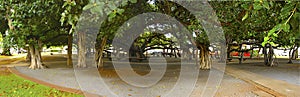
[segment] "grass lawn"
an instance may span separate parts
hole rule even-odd
[[[52,88],[42,85],[36,83],[28,80],[26,80],[20,77],[10,73],[6,68],[0,68],[0,96],[3,97],[83,97],[83,95],[81,95],[65,92]]]

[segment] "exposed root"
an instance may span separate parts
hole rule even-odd
[[[78,68],[87,68],[87,65],[84,63],[79,64],[81,63],[79,63],[75,66]]]

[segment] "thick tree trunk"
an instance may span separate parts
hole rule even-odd
[[[37,65],[35,53],[35,49],[34,45],[29,45],[30,54],[31,56],[31,60],[30,67],[29,68],[33,69],[37,68]]]
[[[298,48],[300,48],[296,45],[294,45],[291,49],[290,47],[289,56],[289,62],[287,63],[293,63],[292,60],[297,58],[298,54]]]
[[[103,61],[103,52],[106,44],[107,38],[107,36],[104,36],[102,39],[100,48],[98,48],[100,49],[96,51],[99,53],[96,53],[97,57],[96,58],[97,67],[100,68],[102,68],[104,66]]]
[[[209,69],[211,68],[211,59],[209,54],[209,50],[208,47],[202,45],[198,46],[200,47],[200,64],[199,68],[202,69],[206,69],[204,70]]]
[[[134,58],[132,57],[139,58],[146,58],[146,56],[144,54],[144,50],[140,47],[136,45],[134,44],[136,43],[133,43],[130,48],[129,51],[129,57]],[[162,51],[162,56],[164,56],[165,51],[165,49],[163,53]]]
[[[258,53],[256,57],[260,59],[260,54],[259,54],[261,50],[261,46],[258,51]]]
[[[289,62],[287,63],[292,63],[292,59],[293,57],[292,52],[293,54],[293,48],[294,50],[295,46],[293,46],[290,48],[289,55]]]
[[[298,54],[297,51],[298,53],[298,46],[294,46],[296,47],[293,49],[292,55],[292,59],[296,60],[295,59],[297,58]]]
[[[68,45],[67,54],[68,52],[67,60],[67,64],[68,66],[72,66],[73,65],[72,58],[72,46],[73,36],[74,35],[70,34],[68,36]]]
[[[78,47],[79,47],[78,51],[79,49],[78,54],[78,60],[77,67],[85,67],[83,68],[87,67],[86,60],[86,48],[85,44],[86,46],[85,41],[85,33],[83,32],[79,32],[78,35]]]
[[[37,44],[39,45],[31,44],[30,43],[29,47],[31,58],[31,62],[29,68],[34,69],[44,69],[45,67],[43,63],[42,62],[41,51],[41,47],[42,45],[40,41],[37,41]]]

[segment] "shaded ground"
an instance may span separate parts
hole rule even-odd
[[[11,64],[13,62],[24,58],[25,54],[20,54],[20,55],[6,56],[4,56],[0,55],[0,65],[4,65]]]
[[[232,77],[228,75],[225,75],[225,76],[222,81],[220,86],[216,95],[216,97],[258,97],[258,96],[253,94],[253,91],[262,91],[258,89],[252,85],[240,80]]]
[[[272,67],[270,67],[263,65],[263,60],[254,59],[250,59],[245,61],[241,64],[238,64],[238,60],[234,60],[234,62],[231,62],[226,65],[230,66],[243,70],[248,71],[261,75],[279,80],[285,81],[292,84],[299,85],[300,87],[300,62],[296,60],[295,59],[294,64],[287,64],[288,60],[289,59],[276,59],[275,62],[276,66]]]
[[[93,68],[89,68],[82,70],[85,73],[83,78],[78,79],[75,75],[74,69],[69,67],[65,65],[66,58],[59,55],[55,56],[47,56],[43,58],[45,63],[49,68],[44,70],[31,70],[26,67],[15,67],[18,71],[34,78],[40,79],[40,80],[54,84],[66,87],[77,89],[87,88],[86,91],[93,93],[98,93],[102,91],[104,85],[101,86],[101,83],[97,82],[98,80],[90,78],[97,78],[99,73],[91,72]],[[224,75],[223,79],[220,86],[218,86],[211,88],[207,88],[212,90],[217,89],[216,97],[255,97],[257,96],[251,92],[259,90],[254,87],[254,86],[247,83],[239,79],[237,79],[227,75]],[[114,90],[116,94],[124,96],[143,96],[143,92],[141,88],[128,87],[128,85],[117,76],[115,72],[112,67],[108,62],[105,69],[100,70],[100,73],[105,82],[106,84],[110,84],[109,87],[113,92]],[[172,65],[168,65],[168,69],[165,75],[162,79],[157,85],[150,88],[155,90],[150,92],[158,96],[167,92],[173,87],[177,80],[179,72],[176,72],[180,70],[180,66],[175,64],[170,64]],[[191,96],[195,97],[199,97],[203,91],[205,85],[210,71],[200,70],[199,73],[199,77],[196,85],[196,89],[194,91]],[[146,66],[145,67],[141,66],[136,66],[136,72],[142,75],[146,74],[150,71],[144,68],[150,68]],[[84,86],[78,84],[80,81],[80,79],[88,79],[89,83],[88,81]]]

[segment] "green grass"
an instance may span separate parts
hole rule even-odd
[[[52,88],[42,85],[36,83],[28,80],[26,80],[13,74],[3,75],[0,74],[0,96],[3,97],[84,97],[81,95],[76,94],[60,91],[56,89]]]

